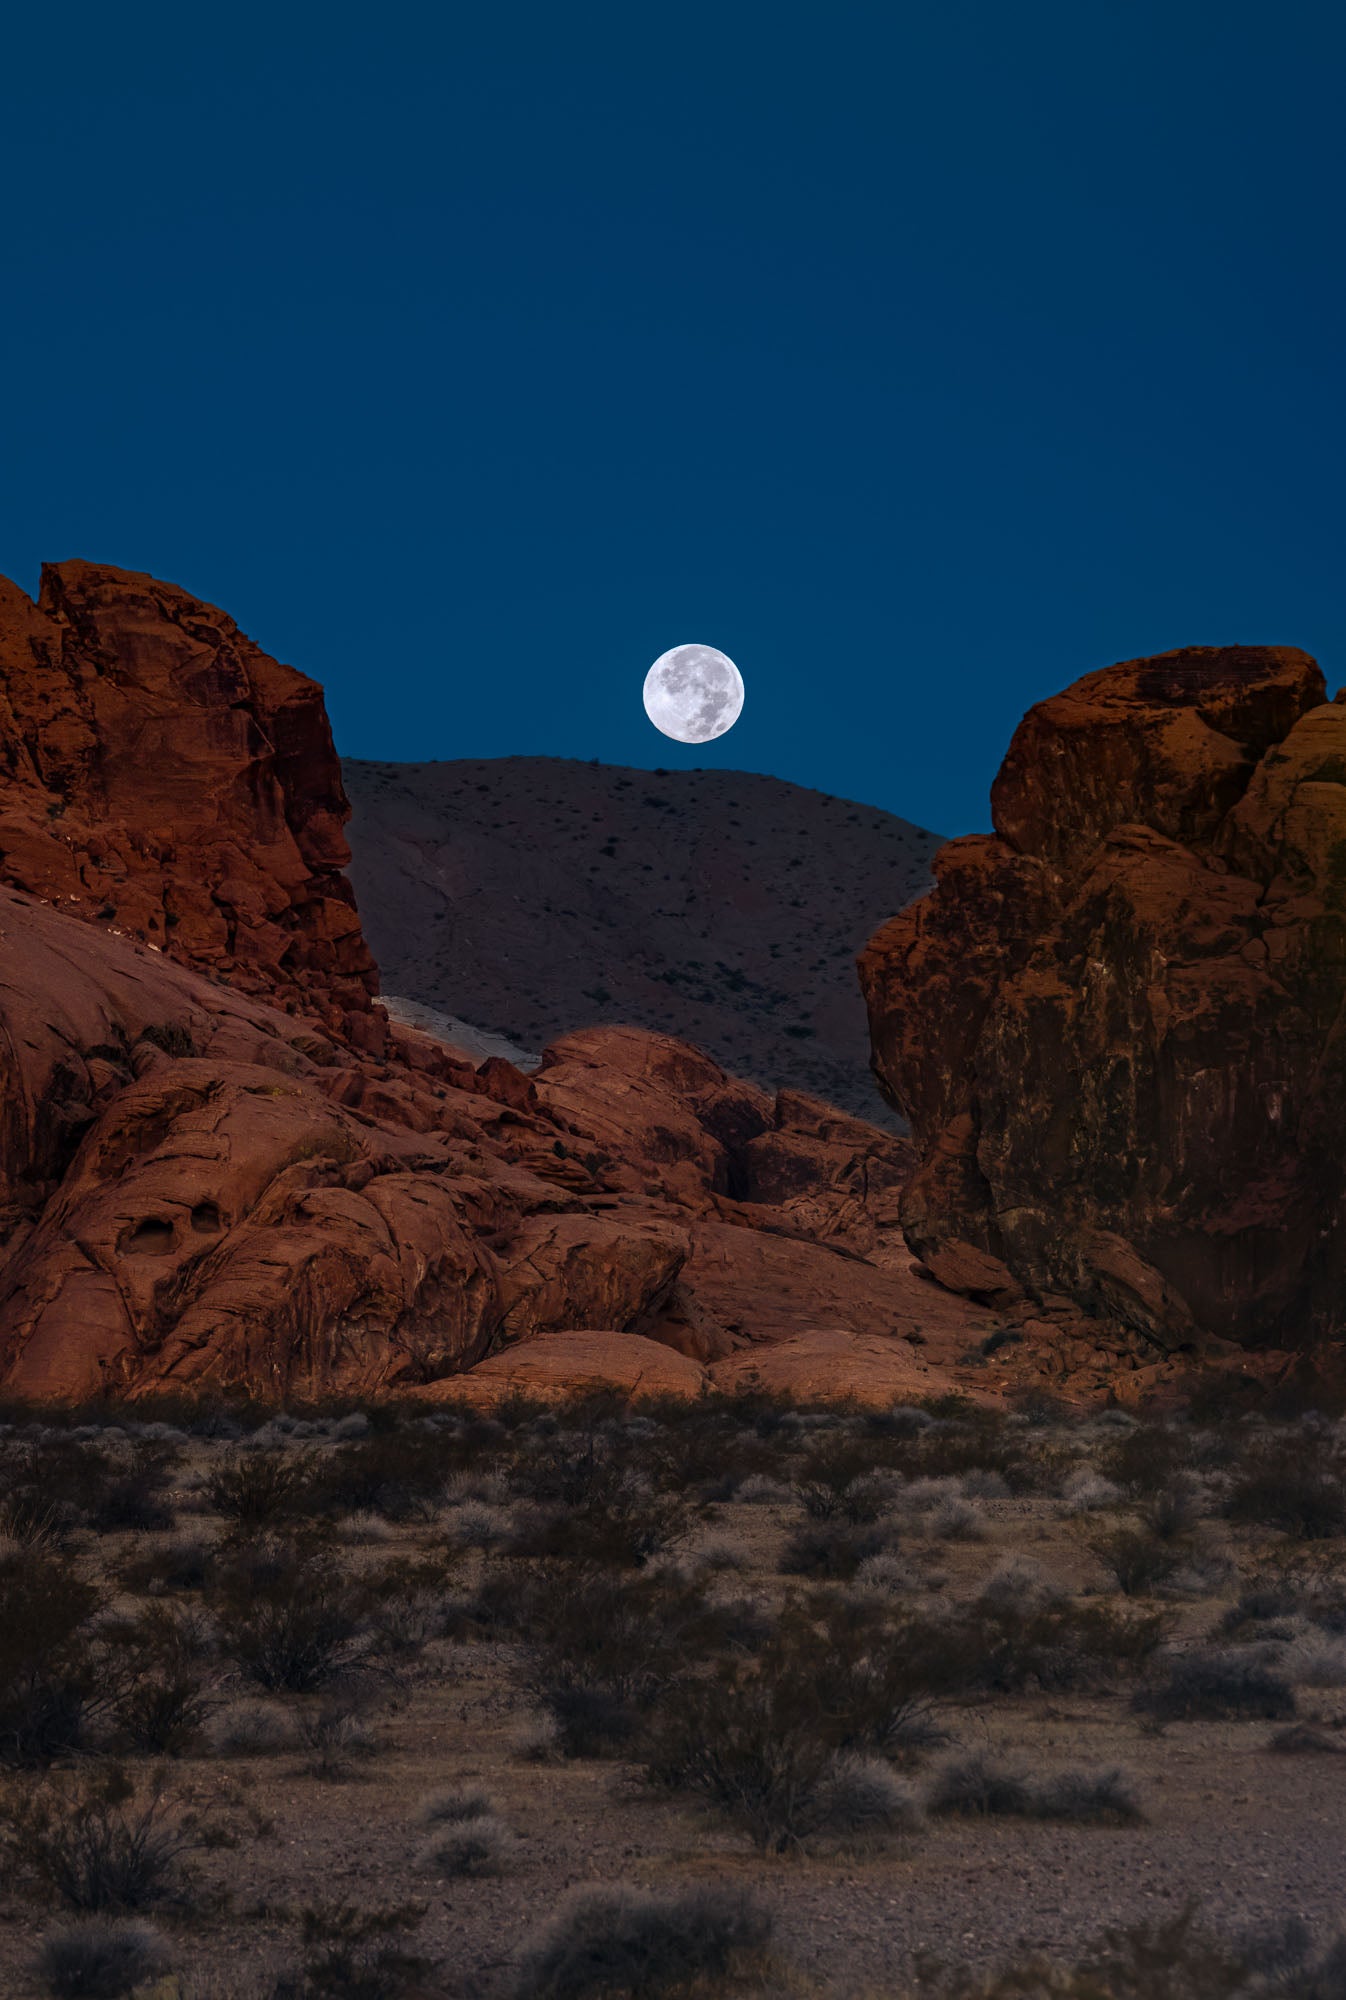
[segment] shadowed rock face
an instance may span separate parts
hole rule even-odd
[[[44,566],[37,603],[0,578],[0,879],[72,913],[109,925],[238,990],[307,1009],[376,1046],[383,1022],[369,1011],[378,982],[345,875],[347,805],[319,686],[261,652],[224,613],[150,577],[82,562]]]
[[[1025,1296],[1052,1311],[1082,1309],[1173,1349],[1213,1334],[1250,1346],[1300,1345],[1340,1335],[1346,1318],[1346,1152],[1341,1137],[1346,1110],[1346,707],[1328,701],[1317,664],[1293,648],[1192,648],[1095,672],[1030,712],[1016,733],[992,793],[995,836],[954,840],[935,858],[936,889],[883,927],[860,958],[878,1079],[910,1121],[921,1162],[901,1197],[907,1241],[944,1285],[1006,1305]]]

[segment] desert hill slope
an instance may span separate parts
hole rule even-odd
[[[451,1013],[535,1052],[557,1035],[602,1022],[637,1025],[691,1040],[736,1073],[772,1087],[798,1087],[875,1120],[886,1114],[869,1072],[869,1040],[854,958],[878,925],[927,887],[938,837],[893,815],[764,776],[718,771],[655,772],[560,759],[522,757],[401,764],[344,759],[342,776],[352,804],[350,872],[366,932],[388,992]]]

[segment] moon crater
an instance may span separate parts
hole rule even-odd
[[[703,644],[683,644],[665,651],[650,668],[644,681],[643,700],[646,714],[657,729],[672,739],[687,743],[706,743],[726,733],[740,717],[744,701],[744,683],[737,667],[724,653]]]

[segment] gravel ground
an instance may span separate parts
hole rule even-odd
[[[521,1941],[573,1883],[619,1881],[657,1886],[727,1878],[752,1885],[775,1912],[777,1942],[789,1961],[835,1996],[896,1993],[919,1953],[982,1964],[1030,1949],[1069,1956],[1107,1926],[1171,1915],[1192,1899],[1214,1923],[1232,1928],[1297,1915],[1326,1937],[1346,1924],[1346,1755],[1284,1756],[1269,1751],[1275,1724],[1176,1722],[1157,1734],[1131,1714],[1125,1693],[1084,1697],[1039,1694],[948,1704],[942,1716],[960,1751],[986,1751],[1038,1776],[1068,1767],[1121,1765],[1133,1779],[1146,1816],[1143,1825],[1115,1829],[1008,1820],[935,1820],[900,1846],[867,1856],[759,1858],[741,1837],[697,1809],[643,1789],[636,1769],[611,1760],[535,1764],[519,1757],[516,1738],[531,1716],[505,1645],[435,1642],[371,1721],[375,1746],[335,1782],[302,1774],[295,1755],[184,1758],[171,1769],[171,1784],[233,1830],[235,1843],[199,1855],[196,1906],[160,1919],[173,1939],[185,1996],[259,1995],[263,1972],[294,1960],[295,1913],[312,1904],[427,1904],[416,1944],[440,1964],[430,1993],[489,1997],[506,1992]],[[1086,1543],[1099,1521],[1068,1516],[1054,1499],[985,1502],[985,1539],[941,1544],[911,1532],[903,1547],[953,1597],[968,1594],[1010,1555],[1026,1552],[1084,1593],[1104,1586]],[[426,1791],[463,1782],[488,1790],[519,1842],[507,1873],[447,1883],[418,1871],[416,1805]],[[704,1537],[738,1552],[733,1589],[780,1594],[774,1559],[796,1512],[788,1505],[728,1505]],[[0,1886],[0,1994],[37,1995],[30,1971],[34,1943],[48,1918],[12,1880]],[[1246,1574],[1265,1560],[1266,1542],[1208,1520],[1200,1530],[1207,1556],[1234,1558]],[[1235,1589],[1228,1579],[1220,1595],[1165,1604],[1179,1642],[1208,1632]],[[1300,1712],[1346,1749],[1346,1690],[1302,1689]],[[433,1525],[349,1558],[362,1563],[435,1540]],[[110,1567],[130,1544],[116,1536],[100,1545]],[[184,1525],[218,1533],[208,1513]]]

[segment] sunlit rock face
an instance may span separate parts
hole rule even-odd
[[[921,1161],[903,1193],[901,1215],[909,1245],[951,1289],[1007,1302],[1016,1295],[1123,1323],[1171,1349],[1215,1334],[1253,1347],[1304,1344],[1340,1336],[1346,1324],[1346,1027],[1346,708],[1328,700],[1317,664],[1293,648],[1191,648],[1095,672],[1031,710],[1017,730],[992,792],[994,836],[954,840],[935,859],[936,888],[880,930],[860,959],[877,1077],[910,1122]]]

